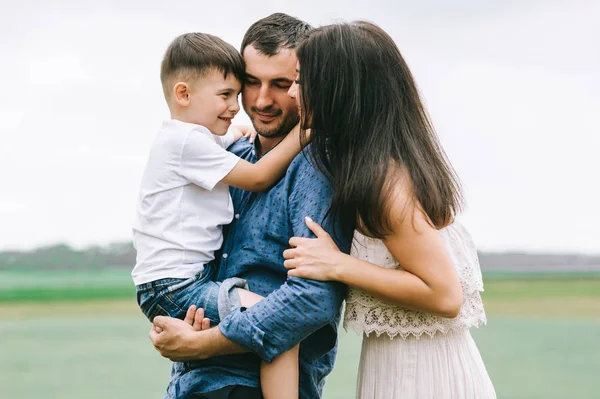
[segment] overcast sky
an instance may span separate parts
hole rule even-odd
[[[600,1],[395,1],[204,1],[53,1],[3,2],[0,17],[0,249],[27,248],[64,241],[77,247],[129,239],[139,183],[151,141],[162,120],[169,117],[159,82],[159,65],[164,51],[174,37],[189,30],[216,34],[238,47],[249,24],[275,11],[287,12],[316,26],[340,20],[366,19],[380,24],[395,40],[413,72],[442,141],[463,182],[468,203],[463,219],[480,249],[497,251],[510,250],[591,252],[600,254],[600,158]],[[244,114],[237,122],[248,122]]]

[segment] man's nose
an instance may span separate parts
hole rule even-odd
[[[262,86],[259,92],[259,94],[256,103],[256,107],[259,109],[264,109],[269,107],[273,105],[273,99],[267,86]]]

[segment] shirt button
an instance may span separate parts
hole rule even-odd
[[[226,259],[228,256],[227,252],[226,254],[225,252],[222,256],[222,258]]]
[[[240,217],[240,215],[239,214],[235,214],[235,219],[239,219]]]

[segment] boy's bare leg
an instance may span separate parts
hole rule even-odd
[[[270,363],[264,362],[261,363],[261,387],[263,395],[265,399],[298,399],[299,395],[299,379],[298,358],[299,344],[297,346],[282,354]],[[247,308],[252,306],[264,298],[259,295],[243,289],[238,289],[241,305]]]
[[[298,362],[299,344],[297,346],[282,354],[270,363],[264,362],[261,363],[261,388],[265,399],[298,399],[299,395],[299,375]]]

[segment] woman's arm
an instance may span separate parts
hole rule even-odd
[[[336,280],[357,288],[385,301],[415,310],[428,312],[439,316],[451,318],[458,315],[462,301],[462,292],[459,280],[444,243],[437,230],[431,226],[427,217],[418,207],[413,207],[409,215],[403,214],[408,199],[401,193],[396,198],[392,207],[401,211],[391,212],[393,233],[384,240],[385,245],[404,270],[387,269],[341,253],[324,230],[311,220],[307,220],[307,225],[318,235],[316,239],[291,238],[290,245],[295,248],[284,251],[285,266],[290,269],[289,274],[293,276],[322,280]]]
[[[276,147],[261,158],[258,162],[254,164],[241,159],[236,165],[221,181],[226,184],[249,191],[265,191],[275,184],[283,175],[292,161],[302,149],[299,137],[299,126],[296,126]]]

